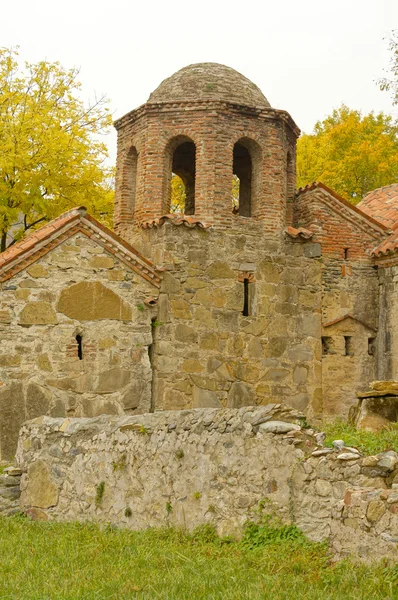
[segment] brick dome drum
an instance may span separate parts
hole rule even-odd
[[[216,63],[199,63],[185,67],[163,81],[150,96],[148,100],[149,103],[168,102],[179,102],[201,100],[221,100],[243,105],[262,108],[269,108],[270,104],[258,87],[247,78],[232,68]]]

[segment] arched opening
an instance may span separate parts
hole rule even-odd
[[[250,152],[242,143],[238,142],[234,145],[233,154],[233,169],[232,192],[234,207],[234,212],[241,216],[250,217],[252,213],[252,161]]]
[[[177,146],[171,147],[172,152],[170,164],[171,169],[170,178],[170,212],[179,212],[183,214],[190,215],[195,214],[195,183],[196,161],[196,150],[194,142],[188,141],[185,137]]]
[[[122,196],[129,217],[133,218],[134,213],[136,196],[137,178],[138,158],[138,154],[136,149],[133,145],[127,154],[124,166],[123,178],[124,182],[123,189],[123,196]]]

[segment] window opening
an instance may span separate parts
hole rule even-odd
[[[252,161],[250,153],[246,147],[239,143],[235,143],[233,151],[233,168],[232,193],[233,211],[241,216],[249,217],[251,216],[252,190]]]
[[[333,345],[332,338],[330,337],[323,337],[321,338],[322,344],[322,355],[334,354],[333,353]]]
[[[373,356],[375,355],[375,338],[368,338],[368,355]]]
[[[344,336],[345,346],[345,355],[347,356],[351,356],[353,355],[352,340],[352,336]]]
[[[125,171],[124,176],[124,187],[127,193],[128,201],[128,209],[130,217],[133,217],[134,213],[136,196],[137,178],[138,156],[137,151],[135,147],[131,147],[127,155],[126,162],[124,167]]]
[[[349,252],[349,248],[344,248],[344,259],[347,260],[348,258]]]
[[[244,286],[244,301],[243,310],[242,312],[243,316],[249,316],[249,280],[248,278],[244,278],[243,282]]]
[[[196,150],[194,142],[187,141],[180,144],[174,151],[172,160],[170,212],[191,215],[195,214],[195,198]]]
[[[78,334],[77,336],[76,334],[76,340],[78,348],[77,347],[78,353],[78,359],[81,360],[83,359],[83,355],[82,340],[82,336]]]

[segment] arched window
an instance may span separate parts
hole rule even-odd
[[[234,213],[246,217],[254,216],[256,208],[256,203],[261,194],[260,186],[261,184],[261,150],[258,144],[254,141],[248,138],[241,138],[234,146],[233,153],[232,200]]]
[[[123,171],[123,184],[122,197],[128,217],[133,218],[135,206],[137,179],[138,155],[136,148],[132,146],[127,154]]]
[[[187,215],[191,215],[195,214],[195,193],[196,149],[194,142],[182,136],[175,139],[170,146],[169,176],[170,200],[170,212],[179,212]]]
[[[235,212],[242,216],[251,217],[252,176],[252,162],[250,153],[248,149],[239,142],[234,145],[233,154],[233,191],[235,188],[235,202],[238,206],[235,206]],[[238,196],[236,202],[236,190],[238,187]]]

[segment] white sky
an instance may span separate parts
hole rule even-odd
[[[2,0],[1,7],[0,44],[7,47],[20,45],[20,58],[33,62],[43,59],[58,61],[65,67],[79,66],[81,70],[80,77],[86,97],[104,93],[110,98],[115,119],[143,103],[162,80],[184,66],[197,62],[219,62],[237,69],[259,86],[273,107],[286,109],[303,131],[310,132],[316,121],[326,116],[343,102],[364,112],[383,110],[398,115],[387,92],[380,92],[374,82],[388,66],[390,56],[385,39],[392,29],[398,28],[398,0],[256,0],[116,0],[111,1],[97,0]],[[116,136],[112,133],[108,139],[111,155],[115,155]]]

